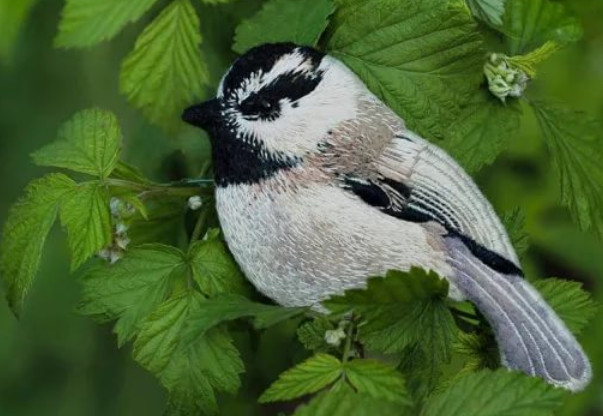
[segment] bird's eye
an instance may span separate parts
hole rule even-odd
[[[249,97],[241,103],[240,108],[241,111],[244,116],[249,119],[273,119],[278,117],[279,109],[278,101],[272,97],[264,95],[260,96],[254,96]]]
[[[271,102],[265,98],[261,98],[259,101],[259,105],[262,109],[267,111],[271,110],[273,106]]]

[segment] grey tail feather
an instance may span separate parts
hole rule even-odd
[[[449,252],[449,261],[456,274],[449,279],[465,298],[473,303],[489,322],[494,332],[499,348],[503,365],[511,369],[522,371],[530,375],[539,377],[554,385],[562,387],[573,392],[581,391],[587,386],[593,376],[590,363],[579,343],[552,309],[534,288],[520,276],[501,274],[486,266],[469,251],[461,241],[455,238],[445,238]]]

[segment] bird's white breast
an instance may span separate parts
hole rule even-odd
[[[293,188],[288,187],[284,178],[274,178],[259,184],[237,184],[217,189],[216,196],[218,213],[225,238],[235,258],[248,278],[259,290],[279,303],[288,306],[302,306],[313,305],[329,296],[349,288],[362,286],[368,276],[382,275],[389,269],[407,270],[414,265],[434,270],[444,276],[450,273],[439,239],[425,230],[422,225],[403,221],[384,214],[360,201],[339,187],[322,183],[313,183]]]

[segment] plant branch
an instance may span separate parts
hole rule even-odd
[[[201,194],[199,193],[213,193],[213,187],[209,187],[205,188],[198,186],[200,182],[188,182],[189,180],[180,181],[169,184],[148,184],[120,179],[110,178],[105,181],[110,186],[139,191],[142,198],[152,194],[162,194],[166,195],[188,197]],[[177,184],[181,186],[174,186]]]
[[[205,207],[200,214],[198,218],[192,233],[190,241],[191,244],[199,239],[203,230],[205,227],[210,210],[208,207]]]
[[[349,360],[349,356],[351,351],[351,349],[353,342],[353,334],[355,326],[353,316],[351,316],[349,322],[348,328],[346,330],[346,339],[345,343],[342,357],[342,361],[344,364]]]

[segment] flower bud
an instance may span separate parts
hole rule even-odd
[[[338,329],[331,330],[327,330],[325,333],[324,338],[326,343],[333,346],[338,347],[345,338],[346,336],[345,332],[342,328],[338,328]]]
[[[188,199],[188,207],[192,210],[194,211],[199,209],[203,206],[203,202],[201,197],[199,196],[193,196]]]

